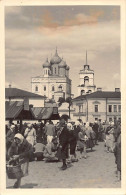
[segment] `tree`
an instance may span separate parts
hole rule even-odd
[[[69,116],[65,114],[64,113],[61,117],[61,119],[63,119],[67,122],[69,118]]]
[[[70,97],[66,98],[66,102],[69,103],[69,119],[70,117],[70,107],[72,104],[72,99],[73,98]]]
[[[61,97],[60,96],[58,102],[60,103],[57,105],[61,106],[63,102],[64,103],[65,102],[65,98]]]

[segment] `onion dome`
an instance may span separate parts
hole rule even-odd
[[[66,68],[66,70],[69,70],[70,69],[68,65]]]
[[[58,56],[57,50],[56,48],[56,52],[55,55],[51,58],[50,63],[53,64],[59,64],[60,63],[62,59]]]
[[[66,67],[67,65],[65,61],[64,61],[62,57],[62,61],[59,63],[59,67]]]
[[[48,57],[43,65],[43,68],[48,67],[50,68],[50,63],[48,61]]]

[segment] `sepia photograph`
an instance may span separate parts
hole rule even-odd
[[[114,1],[110,4],[94,3],[72,1],[53,4],[54,3],[41,3],[39,4],[4,4],[4,60],[5,64],[4,71],[5,82],[3,87],[5,92],[3,102],[5,108],[3,112],[4,119],[3,126],[4,128],[3,137],[5,145],[4,151],[5,183],[5,190],[20,189],[20,193],[23,189],[84,189],[109,189],[119,194],[118,190],[121,190],[123,177],[122,166],[122,140],[121,133],[123,120],[122,111],[123,84],[121,75],[123,54],[122,43],[122,3],[126,1]]]

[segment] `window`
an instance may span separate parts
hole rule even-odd
[[[98,105],[95,105],[95,112],[98,112]]]
[[[111,112],[112,112],[112,105],[109,105],[108,107],[108,111]]]
[[[52,91],[55,91],[55,89],[53,85],[52,87]]]
[[[109,118],[109,122],[113,121],[112,120],[112,118]]]
[[[35,86],[35,91],[38,91],[38,86]]]
[[[52,95],[52,99],[54,99],[54,95]]]
[[[81,105],[79,105],[79,114],[81,111]]]
[[[46,86],[44,86],[44,91],[46,91]]]
[[[121,112],[121,105],[118,105],[118,112]]]
[[[86,87],[89,83],[89,78],[90,77],[86,76],[84,78],[84,84]]]
[[[114,105],[114,112],[117,112],[117,105]]]
[[[55,69],[55,75],[56,73],[56,67]]]
[[[95,118],[95,121],[99,120],[97,119],[99,118]]]

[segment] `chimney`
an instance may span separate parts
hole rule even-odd
[[[120,88],[115,88],[115,92],[120,92]]]
[[[102,88],[98,87],[100,88],[97,88],[97,91],[102,91]]]

